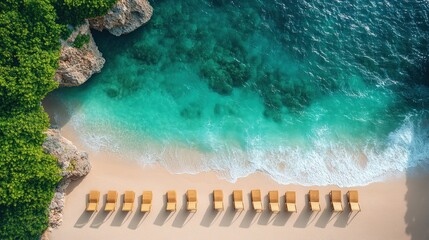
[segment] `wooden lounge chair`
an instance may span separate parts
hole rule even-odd
[[[342,212],[343,210],[342,202],[341,197],[341,191],[339,190],[332,190],[330,193],[330,198],[332,210],[335,212]]]
[[[279,200],[278,191],[269,191],[269,206],[270,210],[274,213],[276,213],[280,212]]]
[[[319,212],[321,210],[319,200],[319,191],[317,190],[310,190],[309,193],[309,199],[310,207],[311,211],[315,212]]]
[[[234,189],[233,194],[234,207],[236,211],[242,211],[244,210],[244,206],[243,199],[242,190],[235,190]]]
[[[100,196],[100,192],[99,191],[91,190],[88,197],[88,202],[87,204],[86,211],[91,212],[99,211],[98,210],[98,205]]]
[[[167,203],[166,210],[169,211],[173,212],[176,211],[177,200],[176,197],[176,192],[174,191],[168,191],[167,194]]]
[[[197,194],[196,190],[188,190],[186,196],[187,194],[187,210],[190,212],[195,213],[197,210]]]
[[[122,211],[123,211],[127,212],[132,211],[135,197],[135,192],[133,191],[125,191],[124,195]]]
[[[353,212],[355,211],[360,212],[361,210],[358,200],[358,191],[354,190],[349,190],[347,194],[347,197],[351,211]]]
[[[214,190],[213,193],[213,195],[214,209],[218,211],[222,211],[224,210],[223,201],[223,191],[221,190]]]
[[[143,191],[142,197],[141,212],[150,212],[152,204],[152,191]]]
[[[106,204],[104,210],[107,211],[114,211],[116,209],[116,205],[118,196],[118,192],[116,191],[111,191],[113,190],[109,191],[108,191],[106,200]]]
[[[289,212],[297,212],[296,203],[296,195],[295,191],[287,191],[285,194],[285,201],[286,211]]]
[[[255,190],[252,190],[251,193],[252,207],[253,205],[254,210],[258,213],[262,212],[263,210],[261,195],[261,193],[259,189]]]

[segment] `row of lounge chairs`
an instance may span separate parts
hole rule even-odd
[[[334,212],[342,212],[343,208],[341,190],[333,190],[329,193],[330,199],[331,207]],[[262,200],[261,191],[259,189],[251,191],[252,208],[258,213],[264,211]],[[309,204],[310,210],[314,212],[320,212],[319,190],[310,190],[308,194]],[[90,191],[86,211],[93,212],[98,211],[98,207],[100,195],[100,191]],[[297,212],[296,201],[296,193],[293,191],[287,191],[285,194],[285,207],[287,212]],[[197,190],[188,190],[186,193],[187,202],[186,207],[189,212],[197,212]],[[269,209],[274,213],[280,212],[279,196],[278,191],[268,191]],[[134,191],[125,191],[122,206],[122,211],[132,211],[134,203],[135,195]],[[358,192],[354,190],[347,191],[347,199],[352,212],[361,210],[358,200]],[[117,191],[108,191],[104,211],[115,211],[118,195]],[[143,191],[140,212],[150,212],[152,204],[152,191]],[[223,196],[223,190],[213,190],[213,206],[216,211],[224,211]],[[233,202],[235,211],[244,211],[243,193],[242,190],[233,190]],[[176,191],[167,191],[167,198],[166,211],[176,211],[177,207]]]
[[[343,210],[342,197],[341,191],[339,190],[332,190],[329,194],[332,211],[337,212],[342,212]],[[351,212],[360,212],[361,210],[358,200],[358,192],[355,190],[351,190],[347,192],[347,199],[350,209]],[[309,193],[309,203],[311,211],[315,212],[319,212],[321,210],[320,206],[319,197],[319,191],[317,190],[310,190]]]

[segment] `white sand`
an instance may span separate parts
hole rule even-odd
[[[429,193],[428,189],[429,173],[412,175],[405,172],[402,177],[381,183],[375,183],[364,187],[342,188],[344,212],[337,215],[330,211],[328,194],[331,189],[339,189],[334,186],[321,187],[319,186],[307,187],[295,185],[280,185],[262,173],[257,173],[233,183],[218,179],[213,172],[194,175],[184,174],[179,175],[171,174],[159,166],[142,167],[131,159],[123,159],[115,153],[106,152],[94,153],[82,145],[67,124],[62,130],[62,134],[83,150],[88,151],[93,167],[89,175],[71,185],[67,192],[63,224],[59,229],[55,229],[50,235],[53,240],[82,239],[244,239],[262,239],[268,237],[274,239],[394,239],[429,239]],[[117,210],[110,215],[103,210],[107,190],[118,190],[121,200],[124,190],[132,190],[136,192],[134,210],[130,215],[120,211],[121,204],[117,204]],[[350,189],[359,190],[362,212],[351,215],[346,204],[345,192]],[[100,211],[93,214],[84,211],[88,192],[94,189],[102,192]],[[309,189],[319,189],[322,211],[318,214],[313,214],[308,210],[307,195]],[[251,207],[249,195],[251,189],[261,189],[264,199],[264,211],[260,214],[256,214]],[[297,191],[298,213],[287,214],[284,210],[284,192],[287,190]],[[267,204],[267,194],[269,190],[279,190],[282,212],[276,215],[270,213]],[[194,214],[185,211],[185,191],[192,188],[198,190],[198,211]],[[232,210],[231,192],[236,189],[243,189],[246,210],[239,215]],[[165,211],[165,194],[167,190],[176,190],[178,197],[178,211],[171,215]],[[144,190],[153,190],[153,202],[152,211],[145,215],[139,212],[139,206],[141,202],[141,195]],[[218,214],[212,210],[212,189],[223,189],[225,210]]]

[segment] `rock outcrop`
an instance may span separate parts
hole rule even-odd
[[[61,54],[59,62],[59,66],[56,72],[54,79],[62,86],[76,86],[80,85],[90,78],[95,73],[100,72],[105,62],[105,60],[95,43],[91,34],[88,21],[76,29],[66,41],[62,41]],[[80,48],[73,47],[72,45],[78,35],[89,35],[89,42]]]
[[[100,72],[105,62],[105,60],[94,41],[90,31],[90,26],[100,31],[106,29],[112,34],[117,36],[131,32],[147,22],[152,17],[153,9],[147,0],[119,0],[117,3],[106,15],[88,20],[82,25],[73,31],[69,38],[61,43],[62,44],[59,65],[54,78],[62,86],[78,86],[85,82],[95,73]],[[42,240],[48,239],[48,233],[62,224],[62,216],[65,200],[65,191],[71,181],[78,179],[88,174],[91,168],[87,153],[78,151],[74,144],[60,135],[60,131],[56,129],[49,129],[47,132],[47,138],[42,146],[46,152],[56,157],[62,170],[62,179],[57,188],[53,199],[50,204],[49,227],[41,237]],[[78,35],[89,35],[89,41],[80,48],[73,47],[73,43]]]
[[[48,153],[56,157],[61,168],[62,172],[61,171],[62,179],[57,188],[54,196],[49,207],[50,214],[49,215],[49,228],[55,228],[61,225],[62,221],[62,215],[65,199],[65,191],[71,181],[78,179],[88,174],[91,168],[87,153],[78,151],[71,141],[68,140],[61,136],[59,130],[55,129],[50,129],[46,132],[47,138],[43,145],[44,150]]]
[[[147,0],[119,0],[116,4],[106,15],[91,19],[89,19],[90,27],[97,30],[101,31],[106,28],[110,33],[116,36],[132,32],[133,31],[147,22],[151,18],[153,11],[152,7]]]

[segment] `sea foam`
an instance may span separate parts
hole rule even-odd
[[[137,148],[136,143],[137,139],[130,138],[128,133],[120,134],[106,131],[102,134],[95,134],[84,126],[81,115],[75,114],[72,118],[72,124],[85,144],[94,151],[115,151],[128,158],[137,160],[143,165],[159,164],[173,173],[182,174],[195,174],[200,172],[215,171],[220,178],[233,182],[256,172],[264,172],[281,184],[324,185],[334,184],[343,187],[357,186],[385,180],[390,177],[403,173],[409,169],[416,167],[429,168],[429,122],[421,118],[408,117],[400,127],[389,135],[383,147],[375,143],[369,143],[362,148],[354,147],[352,143],[336,143],[317,136],[311,140],[312,147],[289,147],[273,142],[268,150],[265,144],[261,144],[261,138],[248,139],[249,145],[247,150],[228,144],[221,144],[216,140],[212,140],[216,146],[215,152],[206,153],[193,148],[187,148],[180,144],[171,143],[162,145],[148,141],[140,140]]]
[[[69,108],[72,124],[86,145],[95,150],[113,150],[130,159],[138,159],[143,165],[158,163],[174,173],[197,173],[203,171],[216,171],[220,177],[232,181],[256,172],[264,172],[280,183],[289,183],[348,186],[363,185],[402,173],[413,167],[427,165],[429,154],[428,137],[429,73],[427,61],[429,32],[428,4],[419,0],[404,1],[400,0],[384,1],[369,0],[349,1],[228,1],[198,0],[181,1],[165,0],[153,2],[155,12],[150,21],[141,29],[131,34],[118,38],[107,33],[93,33],[95,41],[106,60],[104,69],[81,87],[60,89],[57,93]]]

